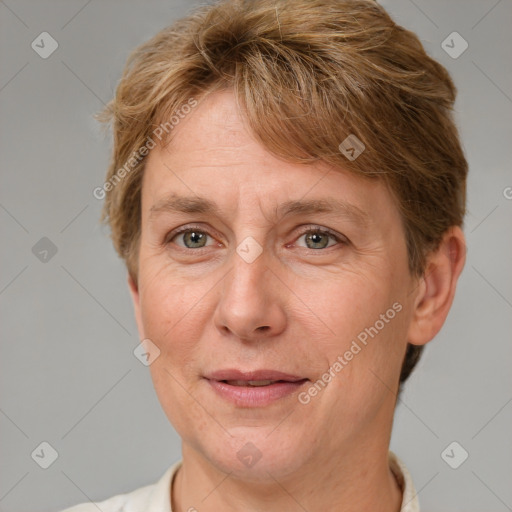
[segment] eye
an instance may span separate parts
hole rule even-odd
[[[306,248],[315,250],[320,249],[324,249],[343,241],[342,239],[332,232],[326,229],[314,228],[315,229],[310,229],[301,235],[298,240],[304,239],[305,245]],[[300,246],[304,247],[303,245]]]
[[[204,231],[192,227],[188,227],[172,234],[167,238],[166,242],[168,243],[173,242],[180,247],[187,249],[199,249],[207,246],[207,239],[212,237]]]

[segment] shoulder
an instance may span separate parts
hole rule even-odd
[[[170,467],[156,483],[142,487],[128,493],[119,494],[100,502],[89,502],[76,505],[61,511],[62,512],[98,512],[99,509],[103,512],[140,512],[141,510],[150,511],[156,510],[164,512],[171,512],[170,503],[170,490],[171,480],[181,463],[181,461]]]
[[[157,484],[153,484],[140,488],[128,493],[123,494],[119,494],[100,502],[95,502],[83,503],[64,510],[63,512],[98,512],[98,508],[103,512],[130,512],[136,509],[133,507],[139,507],[147,503],[153,491]]]

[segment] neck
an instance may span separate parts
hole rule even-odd
[[[317,510],[342,510],[346,512],[369,510],[376,512],[399,512],[401,505],[402,493],[389,467],[387,445],[382,449],[375,451],[372,446],[351,443],[360,449],[347,452],[340,458],[328,457],[304,465],[300,472],[281,478],[270,477],[266,482],[251,482],[243,481],[221,472],[188,445],[183,445],[183,463],[174,480],[172,492],[172,512],[186,512],[199,510],[203,512],[216,512],[220,510],[231,512],[242,510],[249,512],[265,510],[269,512],[295,512],[300,509],[312,511]],[[365,446],[365,454],[361,456],[360,447]]]

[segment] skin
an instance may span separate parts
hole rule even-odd
[[[432,339],[445,321],[465,259],[464,236],[457,226],[447,232],[437,251],[430,255],[424,277],[413,277],[409,272],[404,229],[394,200],[384,185],[323,164],[303,165],[282,161],[269,153],[247,130],[231,91],[220,91],[206,97],[175,129],[169,147],[156,146],[148,157],[142,188],[142,226],[137,281],[129,279],[140,337],[151,339],[161,352],[150,368],[154,386],[164,411],[182,439],[183,464],[172,485],[172,511],[270,511],[325,510],[397,512],[400,508],[402,494],[388,466],[388,449],[401,365],[408,341],[420,345]],[[272,369],[308,378],[313,384],[349,349],[353,340],[398,302],[402,308],[308,404],[302,404],[295,393],[264,407],[239,407],[218,396],[203,377],[213,370],[236,368],[241,370]],[[338,213],[297,213],[282,217],[275,212],[286,201],[334,198],[351,206]],[[203,197],[217,204],[218,213],[176,213],[163,206],[171,194]],[[235,249],[249,236],[261,246],[262,253],[250,264]],[[250,468],[241,463],[236,454],[249,441],[261,452],[261,459]],[[199,241],[172,232],[191,224],[204,234]],[[316,228],[333,230],[337,238],[326,235],[305,233]],[[363,215],[363,221],[351,214],[355,208]]]

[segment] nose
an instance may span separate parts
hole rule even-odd
[[[256,260],[248,263],[234,251],[231,270],[222,281],[221,294],[214,318],[215,325],[223,335],[231,335],[241,340],[248,341],[254,341],[271,338],[279,335],[285,330],[287,321],[284,301],[286,300],[286,287],[271,268],[267,265],[268,261],[264,252]]]

